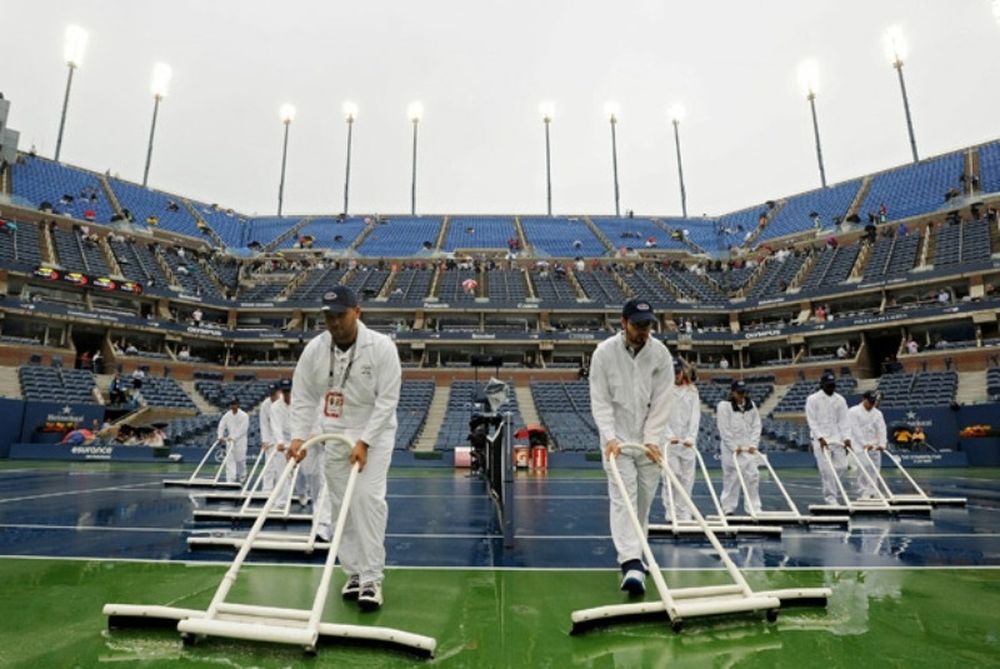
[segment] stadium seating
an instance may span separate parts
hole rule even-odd
[[[144,243],[128,241],[124,242],[110,241],[110,245],[124,276],[130,280],[146,284],[152,279],[156,285],[165,288],[169,282],[152,251]]]
[[[307,236],[313,237],[313,248],[340,250],[348,249],[367,226],[364,218],[349,217],[342,221],[334,217],[320,217],[312,220],[291,237],[280,244],[283,249],[291,248],[298,239]],[[265,245],[277,237],[291,226],[299,222],[299,218],[286,218],[268,217],[251,220],[251,234],[253,238]]]
[[[842,283],[849,278],[860,249],[859,244],[855,243],[847,246],[839,246],[835,248],[826,247],[820,254],[802,283],[802,290],[814,292],[818,289],[824,289]]]
[[[114,211],[106,196],[99,178],[95,173],[89,172],[39,157],[25,156],[23,161],[15,165],[11,172],[12,193],[25,199],[37,208],[46,202],[50,204],[54,213],[70,215],[79,220],[84,220],[87,210],[93,210],[96,215],[96,222],[105,223],[109,222]],[[72,201],[64,200],[64,196],[72,197]]]
[[[253,412],[268,395],[268,387],[271,381],[251,381],[239,383],[224,383],[216,381],[203,380],[195,382],[195,389],[211,404],[223,411],[229,409],[231,400],[234,396],[240,400],[240,408],[248,413]]]
[[[592,301],[601,304],[623,304],[627,298],[624,292],[615,279],[615,273],[602,269],[574,273],[577,281],[587,297]]]
[[[987,369],[987,391],[990,401],[1000,401],[1000,368],[996,367]]]
[[[412,448],[417,437],[425,424],[429,408],[432,401],[435,389],[434,381],[424,380],[404,380],[401,386],[399,403],[397,407],[397,419],[398,425],[395,446],[396,450],[407,450]]]
[[[95,385],[94,376],[90,371],[29,365],[18,368],[22,396],[28,400],[58,402],[67,402],[97,404],[93,392]]]
[[[79,231],[68,231],[55,228],[51,231],[59,264],[66,270],[101,276],[108,276],[110,272],[107,263],[99,246],[93,242],[85,241]]]
[[[224,209],[215,204],[206,204],[191,200],[190,204],[198,214],[216,233],[227,247],[234,249],[240,249],[246,247],[252,240],[249,234],[250,230],[248,218],[235,212],[231,209]]]
[[[371,257],[397,257],[416,256],[432,252],[425,245],[435,246],[443,220],[439,217],[391,217],[381,224],[375,226],[357,249],[359,255]]]
[[[362,300],[369,300],[378,296],[390,275],[390,270],[386,269],[378,269],[363,267],[358,267],[350,276],[347,283]]]
[[[923,372],[912,374],[900,373],[883,375],[879,380],[878,391],[881,396],[880,407],[885,408],[893,408],[947,406],[954,400],[958,382],[957,372],[949,371],[944,372]]]
[[[147,406],[197,409],[196,405],[174,378],[166,378],[154,377],[147,375],[143,381],[141,389],[142,402]]]
[[[544,302],[550,301],[557,302],[574,302],[577,298],[575,288],[570,282],[565,273],[558,273],[549,271],[533,270],[529,274],[536,296]]]
[[[492,302],[505,302],[514,303],[523,302],[526,298],[525,274],[520,270],[507,270],[495,268],[485,272],[487,295]]]
[[[672,266],[664,269],[663,274],[678,290],[685,298],[689,300],[715,304],[721,304],[727,302],[727,297],[721,293],[720,289],[706,277],[698,275],[686,269],[679,269]]]
[[[108,178],[108,183],[123,209],[128,209],[136,225],[146,226],[148,217],[152,216],[157,219],[156,227],[199,239],[204,239],[204,234],[198,227],[196,220],[182,203],[182,198],[170,195],[116,178]]]
[[[772,412],[776,414],[787,413],[801,413],[805,411],[805,404],[808,397],[819,389],[817,379],[794,382]],[[857,387],[857,379],[849,376],[840,376],[837,380],[837,392],[846,397],[854,394]]]
[[[773,257],[769,258],[760,278],[750,289],[748,297],[752,299],[765,299],[783,294],[795,277],[807,259],[807,255],[788,255],[783,261]]]
[[[864,219],[868,214],[877,212],[883,204],[887,207],[887,220],[897,220],[937,210],[945,203],[944,194],[950,189],[960,187],[959,177],[965,172],[965,152],[961,151],[903,166],[878,174],[873,177],[868,191],[859,209],[859,215]]]
[[[478,248],[495,248],[508,249],[508,240],[518,237],[512,217],[478,216],[452,217],[449,222],[447,234],[444,243],[444,250],[451,252],[457,249]]]
[[[782,236],[805,232],[817,228],[812,214],[819,214],[821,230],[831,230],[836,220],[845,217],[861,185],[861,179],[850,181],[790,197],[765,228],[757,239],[758,244]]]
[[[421,302],[429,295],[435,270],[427,268],[420,269],[416,268],[409,268],[398,271],[393,289],[389,296],[388,303],[393,304],[415,302]]]
[[[991,193],[1000,192],[1000,140],[980,147],[979,152],[979,156],[981,180],[981,189],[983,193]]]
[[[479,284],[478,274],[473,270],[452,269],[440,272],[438,297],[441,302],[449,304],[473,303],[477,297],[482,295],[482,288]],[[463,287],[464,282],[470,279],[476,281],[476,287],[470,291]]]
[[[946,225],[938,229],[934,259],[934,267],[940,267],[989,260],[991,253],[989,223],[985,220],[981,220],[952,225]]]
[[[562,451],[591,451],[600,449],[597,429],[590,411],[590,394],[588,381],[564,382],[540,382],[532,381],[529,386],[535,406],[542,424],[550,435],[550,448]]]
[[[640,296],[651,301],[662,303],[675,301],[674,297],[667,288],[666,280],[658,269],[638,267],[630,271],[623,271],[619,274],[634,296]]]
[[[208,298],[223,299],[218,289],[198,260],[188,253],[182,259],[174,248],[169,248],[165,251],[160,253],[160,257],[164,259],[170,268],[173,275],[185,292],[191,295],[196,295]]]
[[[917,235],[908,235],[903,237],[895,236],[888,238],[881,238],[877,240],[864,270],[863,282],[882,281],[904,276],[915,266],[917,259],[917,253],[921,237]]]
[[[536,256],[575,257],[598,257],[607,253],[607,249],[582,219],[559,217],[520,217],[519,220],[528,243],[534,247]]]
[[[0,233],[0,263],[9,266],[19,263],[24,265],[35,266],[41,263],[39,240],[39,228],[35,223],[9,222]]]
[[[451,451],[457,446],[468,445],[469,423],[474,411],[474,405],[473,401],[477,391],[481,389],[486,383],[481,382],[477,385],[476,381],[452,381],[446,413],[439,432],[435,446],[435,450],[446,451]],[[508,390],[507,401],[499,407],[498,413],[511,412],[514,429],[524,426],[512,385]]]
[[[681,241],[674,240],[666,229],[655,223],[653,219],[645,218],[590,217],[591,221],[608,239],[616,250],[623,247],[636,249],[651,248],[690,251],[690,247]],[[653,245],[647,244],[647,240],[651,240]]]

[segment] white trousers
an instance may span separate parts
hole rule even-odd
[[[388,507],[386,501],[387,475],[392,455],[392,447],[373,447],[368,450],[366,465],[357,477],[344,529],[338,557],[344,571],[350,575],[358,574],[362,583],[373,581],[380,582],[383,578],[385,559],[385,536],[388,514]],[[331,521],[338,516],[350,471],[349,462],[345,459],[336,459],[327,455],[324,464],[324,472],[328,490],[328,503]]]
[[[296,493],[310,497],[315,503],[318,498],[323,479],[323,470],[324,448],[313,448],[308,451],[306,456],[300,464],[299,478],[296,487]]]
[[[225,442],[227,449],[231,449],[231,453],[227,451],[227,457],[225,465],[225,478],[227,482],[241,482],[245,479],[247,471],[246,466],[247,440],[244,438],[230,442]]]
[[[755,454],[744,453],[738,456],[728,451],[723,447],[721,454],[721,460],[723,472],[723,489],[720,501],[724,514],[731,514],[735,512],[739,504],[742,491],[739,478],[741,473],[747,488],[747,493],[743,499],[743,508],[746,514],[756,514],[762,509],[759,494],[759,476],[758,467],[760,462],[759,457]],[[738,474],[736,467],[740,468]]]
[[[622,453],[616,460],[625,489],[642,526],[644,535],[648,532],[648,518],[660,479],[661,467],[643,454]],[[607,456],[603,455],[604,467],[608,475],[608,488],[610,500],[610,526],[612,537],[616,549],[618,563],[622,564],[630,560],[640,560],[645,563],[642,548],[642,538],[637,535],[630,519],[621,493],[610,472]]]
[[[697,458],[694,447],[689,447],[679,443],[667,445],[667,464],[689,496],[691,496],[696,475]],[[673,498],[676,505],[676,514],[679,521],[692,520],[692,514],[689,508],[681,498],[677,491],[673,489]],[[665,516],[668,521],[672,521],[671,506],[668,481],[665,471],[663,477],[662,499]]]
[[[277,451],[276,446],[272,444],[267,450],[265,454],[265,459],[261,489],[264,492],[269,492],[273,489],[278,478],[286,462],[285,453]]]
[[[858,459],[868,476],[860,469],[857,473],[856,480],[859,496],[863,497],[878,497],[879,491],[877,485],[877,481],[881,466],[881,451],[877,449],[867,450],[859,449],[858,454]]]
[[[833,465],[832,470],[829,462],[824,454],[821,446],[816,441],[813,445],[813,451],[819,470],[821,481],[823,498],[826,504],[837,504],[840,496],[835,477],[840,477],[841,483],[847,470],[847,453],[842,444],[828,443],[828,449]]]

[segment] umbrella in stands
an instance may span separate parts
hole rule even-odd
[[[522,439],[529,438],[533,435],[538,434],[544,434],[546,431],[543,426],[536,424],[528,424],[525,426],[520,428],[515,434],[515,438]]]
[[[470,295],[474,294],[479,285],[475,279],[470,278],[463,281],[462,284],[463,289],[466,293]]]
[[[79,445],[87,443],[94,440],[95,436],[90,430],[84,429],[77,429],[66,434],[61,443],[73,445]]]

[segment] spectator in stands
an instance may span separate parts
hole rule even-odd
[[[143,369],[137,367],[133,372],[131,376],[133,390],[141,390],[146,375]]]
[[[725,370],[729,369],[729,361],[725,356],[721,356],[718,365],[720,369]]]
[[[759,411],[749,395],[746,383],[741,380],[734,380],[731,385],[730,398],[719,402],[716,408],[717,423],[720,436],[720,449],[724,478],[723,489],[720,501],[724,515],[729,515],[735,512],[741,498],[740,472],[746,485],[746,494],[743,500],[743,509],[750,515],[758,513],[762,507],[759,496],[758,450],[762,427]]]
[[[109,388],[109,397],[112,405],[117,405],[124,404],[127,398],[125,385],[120,373],[116,373],[111,382]]]
[[[192,320],[195,325],[200,326],[202,323],[203,317],[203,313],[199,307],[196,307],[192,313]]]
[[[837,349],[836,354],[838,359],[843,360],[849,358],[849,353],[847,348],[842,343]]]
[[[100,349],[96,349],[92,357],[91,365],[92,371],[98,374],[103,373],[103,356]]]
[[[660,447],[669,413],[671,389],[674,383],[673,358],[664,344],[650,335],[656,318],[650,303],[634,297],[623,306],[620,332],[599,344],[592,355],[590,371],[591,408],[600,438],[605,470],[609,469],[610,458],[614,458],[626,484],[626,493],[633,500],[638,519],[645,530],[662,469],[657,464],[662,458]],[[645,592],[645,569],[641,541],[631,523],[621,492],[609,474],[610,524],[612,537],[623,576],[620,588],[637,597]],[[621,443],[644,444],[645,452],[641,454],[621,451]]]
[[[945,305],[951,302],[951,294],[946,288],[942,288],[937,296],[937,301],[941,304]]]
[[[912,335],[908,339],[906,343],[906,347],[907,353],[911,354],[915,354],[919,352],[919,346]]]
[[[818,322],[826,322],[826,308],[822,305],[818,305],[815,310],[815,320]]]
[[[694,384],[695,372],[691,367],[679,359],[674,359],[675,376],[668,416],[664,447],[669,465],[687,494],[691,495],[695,478],[697,440],[700,422],[700,398],[697,388]],[[673,500],[678,498],[677,493],[668,494],[668,485],[664,483],[662,497],[665,514],[668,521],[675,517],[680,521],[691,521],[692,514],[689,506],[681,501],[672,507]]]
[[[881,467],[881,453],[887,449],[887,429],[882,413],[877,407],[877,395],[872,391],[867,391],[863,394],[861,403],[849,409],[848,414],[851,427],[852,441],[858,448],[863,450],[858,459],[864,469],[857,472],[856,479],[860,499],[872,499],[879,496],[876,481]]]
[[[189,347],[185,346],[178,352],[177,358],[180,360],[186,360],[184,361],[190,360],[191,356]]]
[[[226,482],[242,482],[246,476],[246,459],[247,437],[249,430],[249,417],[240,407],[239,397],[233,396],[229,402],[230,410],[223,415],[218,425],[217,432],[217,440],[226,440],[227,457],[225,461]]]
[[[132,343],[128,343],[125,348],[124,353],[127,355],[138,355],[139,351],[136,346]]]
[[[910,435],[911,450],[924,450],[927,446],[927,442],[926,435],[922,426],[918,425],[913,428],[913,429]]]
[[[291,458],[301,461],[307,456],[300,449],[306,438],[317,432],[343,434],[354,443],[349,460],[361,469],[342,545],[342,565],[349,577],[342,594],[348,599],[356,599],[362,610],[376,610],[383,604],[382,584],[385,556],[385,532],[387,519],[386,480],[395,441],[397,408],[401,382],[401,367],[396,346],[388,336],[370,329],[360,321],[361,309],[357,295],[348,286],[338,285],[323,296],[322,307],[326,330],[311,340],[300,357],[293,377]],[[325,511],[330,514],[319,523],[318,535],[330,532],[330,521],[337,513],[348,477],[348,466],[330,461],[326,471],[327,486],[333,502]],[[317,407],[323,414],[317,417]]]
[[[150,214],[146,219],[146,224],[150,226],[158,226],[159,219],[156,215]]]
[[[896,230],[896,235],[899,237],[905,237],[908,233],[908,226],[904,223],[900,223]]]
[[[828,369],[821,377],[820,388],[807,398],[805,409],[813,450],[821,477],[823,498],[826,504],[833,505],[837,503],[838,495],[837,481],[847,470],[847,450],[851,448],[851,432],[846,401],[840,394],[836,393],[836,375]]]
[[[87,350],[85,350],[80,354],[77,369],[80,369],[90,371],[91,369],[91,353]]]

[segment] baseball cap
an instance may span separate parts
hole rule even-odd
[[[292,383],[290,379],[282,379],[280,382],[280,388],[283,390],[290,390],[292,386]]]
[[[820,381],[821,384],[836,383],[836,378],[835,374],[831,371],[825,371],[822,375]]]
[[[232,405],[239,405],[240,401],[238,397],[233,396],[230,400],[229,404]]]
[[[273,393],[275,391],[279,389],[279,383],[277,382],[272,382],[268,384],[268,389],[269,393]]]
[[[342,313],[359,305],[357,296],[353,290],[347,286],[341,285],[337,285],[323,295],[321,311],[327,312]]]
[[[878,399],[877,393],[873,391],[869,390],[870,391],[866,391],[862,394],[862,398],[867,400],[873,403],[876,403]]]
[[[745,392],[747,391],[747,387],[746,383],[742,380],[734,380],[731,385],[731,391]]]
[[[639,325],[654,322],[655,316],[652,307],[648,301],[640,298],[634,298],[627,301],[623,307],[622,316],[634,324]]]

